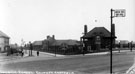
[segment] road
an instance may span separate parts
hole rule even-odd
[[[4,67],[3,67],[5,71],[33,71],[31,72],[36,71],[42,72],[49,71],[71,71],[76,73],[77,74],[82,74],[99,73],[109,73],[110,69],[110,56],[106,54],[107,55],[95,55],[79,56],[71,56],[59,58],[57,57],[53,57],[54,58],[56,59],[40,60],[31,61],[23,62],[13,62],[8,64],[4,64]],[[135,52],[123,52],[119,53],[114,53],[113,56],[113,72],[121,73],[125,73],[126,70],[130,67],[131,67],[134,62],[134,60]],[[35,59],[37,58],[41,58],[39,57],[35,57]],[[52,57],[48,57],[48,58],[52,58]]]

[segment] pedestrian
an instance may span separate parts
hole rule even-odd
[[[22,50],[21,54],[22,52],[22,58],[24,54],[24,53]]]
[[[130,50],[132,53],[132,41],[130,44]]]
[[[30,56],[32,56],[32,54],[33,46],[31,42],[29,42],[30,46]]]
[[[39,56],[39,51],[37,51],[37,56]]]

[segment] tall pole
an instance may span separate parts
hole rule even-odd
[[[111,36],[110,41],[111,39],[110,48],[110,74],[114,73],[112,71],[112,29],[113,17],[113,9],[111,9]]]
[[[56,44],[55,46],[55,58],[56,56]]]

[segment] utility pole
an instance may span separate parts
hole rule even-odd
[[[116,37],[112,35],[112,29],[113,31],[112,27],[113,23],[113,18],[116,17],[125,17],[125,9],[119,9],[115,10],[111,9],[111,18],[110,16],[111,20],[111,36],[110,41],[111,39],[110,44],[110,74],[113,74],[112,69],[112,49],[113,45],[112,47],[113,42],[113,38]],[[113,14],[114,11],[114,16]],[[112,36],[113,36],[113,37],[112,38]]]
[[[112,71],[112,30],[113,18],[113,9],[111,9],[111,37],[110,41],[111,39],[110,43],[111,41],[110,46],[110,74],[114,73]]]

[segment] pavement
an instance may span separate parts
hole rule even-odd
[[[32,55],[34,56],[29,56],[29,55],[28,51],[29,53],[28,49],[27,51],[24,51],[24,56],[23,57],[19,56],[12,56],[7,59],[3,58],[2,60],[0,57],[0,62],[3,61],[7,61],[2,63],[5,64],[12,63],[21,62],[36,61],[40,60],[44,60],[57,59],[70,58],[74,57],[78,57],[83,56],[83,55],[84,54],[74,55],[63,55],[50,53],[44,52],[39,52],[39,56],[37,56],[37,51],[32,51]],[[111,53],[109,52],[99,52],[97,53],[89,53],[84,55],[85,56],[87,56],[94,55],[92,56],[97,55],[108,55]],[[120,53],[118,52],[120,51],[113,51],[113,54],[120,54],[121,53],[126,52],[130,52],[130,50],[121,50]]]
[[[7,57],[5,57],[6,55],[6,53],[1,53],[0,56],[3,56],[1,57],[0,58],[0,62],[4,61],[15,60],[16,61],[18,59],[21,61],[19,62],[24,61],[29,61],[40,60],[44,59],[42,60],[53,59],[57,58],[55,59],[62,58],[67,58],[71,57],[69,58],[79,56],[83,56],[83,54],[73,55],[64,55],[56,54],[45,52],[39,52],[39,56],[37,56],[37,51],[34,51],[33,49],[32,54],[34,56],[29,56],[29,50],[25,50],[24,52],[24,56],[23,57],[21,56],[12,55]],[[110,54],[109,50],[108,52],[104,52],[92,53],[85,54],[85,56],[94,55],[109,55]],[[120,53],[126,52],[130,52],[130,50],[121,50]],[[115,54],[119,54],[119,51],[114,51],[111,53]],[[134,49],[133,52],[135,51]]]

